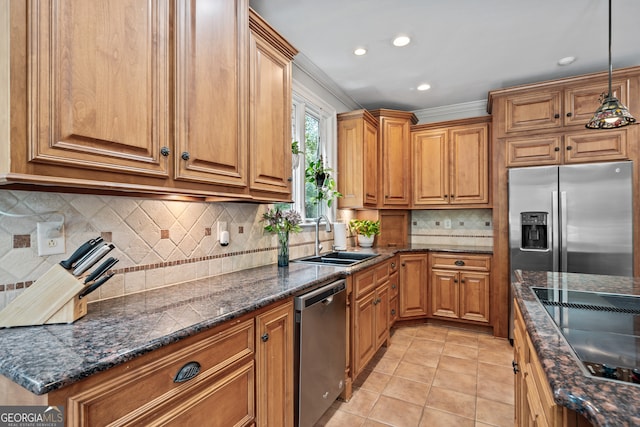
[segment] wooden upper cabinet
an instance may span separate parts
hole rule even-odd
[[[114,171],[120,174],[133,174],[165,178],[169,173],[169,162],[161,153],[162,148],[170,145],[169,128],[169,50],[170,0],[141,3],[135,0],[114,0],[107,3],[96,0],[73,0],[50,2],[29,0],[26,7],[28,73],[27,86],[23,93],[28,93],[28,150],[14,146],[11,151],[28,152],[28,158],[12,165],[12,172],[66,176],[72,168],[95,171]],[[12,4],[13,19],[24,19],[22,5]],[[12,54],[19,55],[21,33],[12,39]],[[37,164],[63,166],[55,171],[48,171]],[[12,87],[21,86],[20,75],[12,76]],[[12,65],[14,73],[23,65],[17,59]],[[22,100],[13,98],[12,109],[18,107]],[[19,135],[12,135],[12,145],[19,141]],[[24,161],[35,162],[36,166],[28,166]]]
[[[353,112],[338,114],[337,118],[338,124],[338,170],[337,176],[338,190],[343,196],[338,201],[338,208],[350,208],[375,207],[378,202],[378,131],[376,119],[367,110],[358,110]]]
[[[291,198],[292,163],[291,146],[292,67],[291,62],[297,51],[277,33],[254,11],[250,9],[250,112],[249,116],[250,144],[250,186],[252,190],[275,193],[279,193],[282,200]]]
[[[175,89],[176,107],[176,153],[172,157],[175,163],[177,180],[212,182],[229,186],[247,187],[247,131],[246,127],[247,107],[247,54],[244,47],[248,24],[248,7],[245,0],[194,0],[176,3],[176,85]]]
[[[381,198],[378,203],[378,207],[409,207],[411,201],[410,178],[411,165],[410,134],[410,126],[417,123],[417,117],[412,113],[393,110],[379,109],[370,112],[379,120],[379,136],[380,162],[379,185]]]
[[[448,206],[463,205],[489,205],[489,116],[434,124],[412,126],[413,190],[412,207],[418,207],[436,205]]]
[[[601,104],[602,97],[608,93],[608,73],[599,73],[497,90],[490,92],[488,110],[494,117],[493,131],[497,138],[512,137],[534,133],[549,133],[559,131],[582,130]],[[640,71],[636,68],[614,70],[611,89],[613,94],[637,116],[640,102],[630,95],[638,90],[639,85],[638,76]]]

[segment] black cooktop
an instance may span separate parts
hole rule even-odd
[[[587,373],[592,376],[613,380],[628,382],[640,385],[640,296],[544,288],[531,288],[557,326],[584,366]]]

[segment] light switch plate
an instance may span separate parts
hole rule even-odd
[[[37,239],[38,255],[43,256],[59,254],[65,253],[65,246],[64,223],[58,222],[39,222],[37,225]]]
[[[447,229],[451,229],[452,226],[451,219],[448,219],[448,218],[444,220],[444,228]]]

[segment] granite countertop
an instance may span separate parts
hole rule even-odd
[[[87,315],[72,324],[49,325],[0,329],[0,374],[36,394],[44,394],[125,362],[131,359],[276,302],[353,273],[390,258],[399,252],[438,251],[477,253],[493,253],[490,247],[414,245],[406,248],[380,249],[354,249],[363,252],[376,252],[379,256],[350,267],[319,266],[292,262],[285,268],[269,265],[193,281],[107,300],[89,303]]]
[[[512,286],[517,303],[522,313],[530,336],[546,375],[557,403],[582,414],[596,426],[640,426],[640,386],[591,377],[584,373],[575,354],[535,296],[530,287],[553,287],[571,290],[578,290],[640,295],[640,279],[624,277],[569,273],[537,272],[524,272],[517,274]]]

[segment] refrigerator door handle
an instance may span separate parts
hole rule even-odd
[[[566,272],[568,268],[567,249],[567,243],[568,239],[567,232],[567,196],[566,191],[560,191],[560,224],[561,234],[560,234],[563,238],[560,243],[560,257],[561,267],[560,271]]]
[[[552,233],[551,237],[552,255],[552,263],[553,271],[559,271],[559,244],[560,240],[559,219],[558,191],[552,191],[552,206],[551,221]]]

